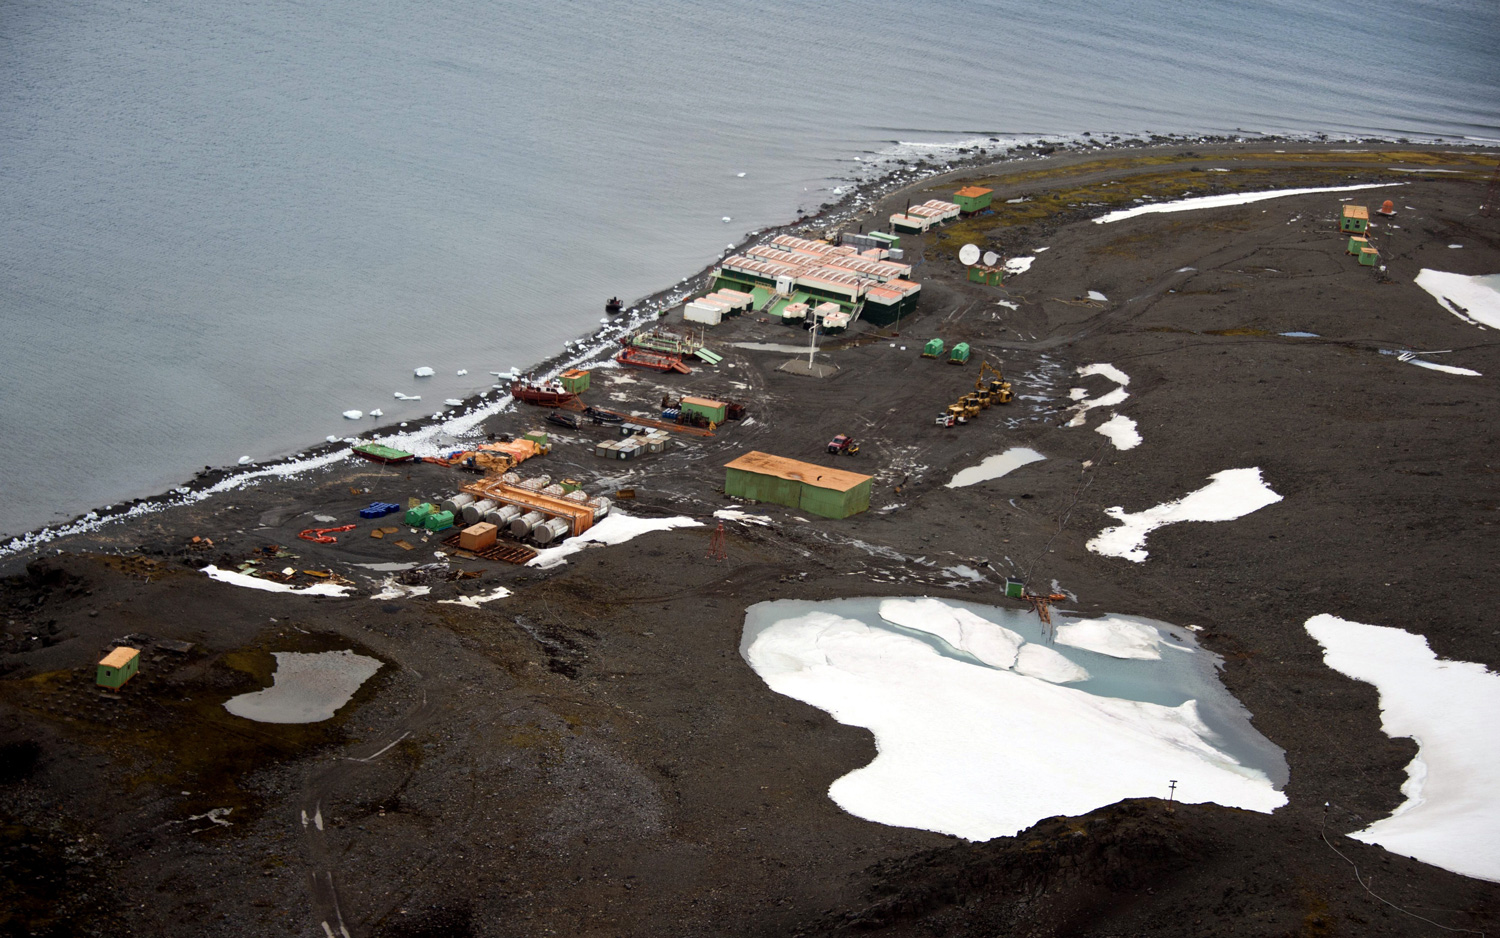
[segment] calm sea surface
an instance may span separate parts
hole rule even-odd
[[[888,0],[753,3],[442,0],[347,2],[150,0],[0,0],[0,532],[14,533],[183,481],[200,467],[283,454],[356,428],[340,412],[383,408],[387,422],[430,414],[443,400],[489,386],[489,371],[529,365],[597,326],[606,296],[641,297],[697,270],[746,233],[816,208],[879,160],[981,137],[1061,139],[1081,133],[1324,133],[1496,141],[1500,136],[1500,5],[1491,0],[1016,2]],[[422,403],[395,402],[394,391],[423,395]]]

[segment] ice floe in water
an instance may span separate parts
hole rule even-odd
[[[1500,782],[1500,677],[1482,664],[1437,658],[1424,636],[1399,629],[1352,622],[1327,614],[1310,618],[1304,627],[1324,648],[1324,663],[1345,675],[1374,685],[1379,694],[1383,730],[1391,737],[1409,737],[1418,743],[1418,754],[1407,767],[1408,778],[1401,790],[1407,799],[1390,816],[1348,836],[1464,875],[1500,882]]]
[[[1150,204],[1113,212],[1094,219],[1096,224],[1106,224],[1152,213],[1169,213],[1246,204],[1288,196],[1328,192],[1351,191],[1405,185],[1405,183],[1380,183],[1330,187],[1306,188],[1240,193],[1190,198],[1171,202]]]
[[[421,366],[414,369],[414,375],[417,377],[432,377],[435,373],[433,368],[428,366]]]
[[[701,522],[685,516],[656,519],[649,519],[630,516],[616,510],[583,534],[569,538],[559,547],[540,550],[526,565],[535,567],[549,568],[565,563],[566,558],[593,545],[618,545],[646,533],[682,527],[701,526]]]
[[[1415,279],[1416,284],[1431,295],[1446,309],[1467,323],[1500,329],[1500,274],[1470,276],[1423,268]]]
[[[210,565],[200,570],[213,579],[235,585],[264,591],[281,592],[307,596],[325,596],[341,598],[345,597],[349,587],[332,583],[317,583],[304,588],[294,588],[288,584],[263,579],[243,573],[218,568],[214,565]]]
[[[1087,548],[1102,555],[1119,557],[1139,563],[1147,559],[1148,554],[1144,546],[1147,534],[1164,525],[1187,521],[1229,521],[1243,516],[1283,499],[1263,481],[1259,467],[1225,470],[1210,476],[1212,483],[1177,500],[1164,503],[1139,512],[1126,512],[1123,507],[1112,507],[1105,512],[1120,521],[1121,525],[1106,529],[1086,543]]]
[[[319,722],[330,718],[353,697],[361,685],[381,667],[381,661],[346,650],[316,653],[274,652],[277,664],[272,687],[234,697],[224,703],[225,709],[237,716],[263,723],[296,724]]]
[[[1002,477],[1024,465],[1046,459],[1043,455],[1032,449],[1024,447],[1012,447],[999,454],[989,456],[977,465],[960,470],[945,486],[949,488],[963,487]]]
[[[1178,780],[1178,798],[1268,812],[1285,803],[1286,764],[1282,752],[1254,730],[1243,707],[1219,684],[1217,657],[1197,647],[1187,632],[1139,618],[1128,621],[1159,633],[1158,644],[1175,650],[1154,660],[1128,660],[1080,648],[1048,645],[1038,620],[1028,612],[936,599],[862,598],[827,602],[775,601],[749,607],[740,649],[743,657],[772,690],[825,710],[841,723],[867,728],[875,735],[877,758],[834,782],[828,793],[845,811],[874,822],[943,832],[976,841],[1014,834],[1045,817],[1081,814],[1128,797],[1166,797],[1169,780]]]
[[[363,413],[358,410],[347,410],[342,414],[346,419],[357,420],[362,419]]]
[[[1123,451],[1131,449],[1139,445],[1142,441],[1142,437],[1138,431],[1136,422],[1132,419],[1123,415],[1117,414],[1096,428],[1096,432],[1107,436],[1116,448]]]

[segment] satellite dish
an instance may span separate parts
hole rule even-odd
[[[985,252],[983,259],[984,264],[988,266],[993,266],[1000,260],[999,255],[992,251],[988,252]]]
[[[981,253],[980,249],[976,244],[966,244],[960,249],[958,257],[961,263],[966,266],[970,266],[978,262]]]

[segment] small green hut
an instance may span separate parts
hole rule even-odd
[[[950,364],[966,364],[969,359],[970,353],[970,346],[966,343],[959,343],[953,347],[949,360]]]
[[[1349,205],[1343,205],[1340,226],[1340,230],[1345,233],[1361,234],[1367,231],[1369,226],[1369,214],[1367,206]]]
[[[132,677],[138,672],[140,653],[138,649],[122,646],[114,648],[111,652],[98,662],[96,684],[117,691]]]
[[[937,358],[944,352],[945,344],[941,338],[935,337],[926,342],[920,357],[929,358]]]

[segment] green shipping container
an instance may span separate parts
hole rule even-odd
[[[1007,578],[1005,589],[1005,596],[1009,598],[1021,598],[1024,593],[1024,585],[1022,581],[1014,578]]]
[[[723,423],[727,415],[727,403],[708,399],[693,397],[682,397],[681,402],[681,410],[699,414],[716,423]]]
[[[440,531],[454,526],[454,514],[449,511],[441,511],[428,514],[424,520],[423,525],[427,530]]]
[[[953,347],[949,362],[955,364],[964,364],[969,360],[970,350],[968,343],[959,343]]]
[[[943,353],[945,346],[944,341],[940,338],[932,338],[924,346],[922,357],[931,358],[935,358],[939,356]]]
[[[560,382],[566,391],[576,394],[583,393],[589,389],[591,381],[591,371],[574,369],[561,373]]]
[[[404,518],[406,525],[413,527],[421,527],[425,522],[426,518],[437,510],[437,506],[431,503],[423,503],[406,511]]]

